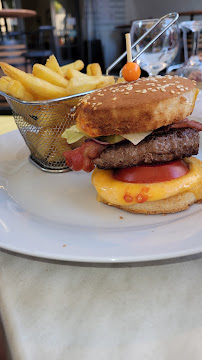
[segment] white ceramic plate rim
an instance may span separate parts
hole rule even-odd
[[[91,184],[89,174],[68,173],[62,174],[48,174],[44,173],[29,162],[28,157],[29,153],[19,132],[17,130],[1,136],[0,173],[1,188],[0,197],[0,248],[26,255],[57,260],[84,262],[111,263],[121,263],[160,260],[173,258],[202,253],[202,226],[201,221],[202,205],[194,205],[184,212],[165,216],[159,215],[148,216],[130,214],[97,202],[95,192]],[[40,192],[40,208],[38,212],[35,200],[36,196],[29,191],[26,179],[27,175],[29,180],[29,186],[43,183],[47,181],[47,188],[49,183],[52,190],[51,196],[58,214],[64,209],[69,215],[66,223],[64,215],[54,217],[54,212],[49,210],[43,199],[49,198]],[[58,201],[58,188],[63,186],[63,190],[74,187],[74,198],[62,200],[62,196]],[[82,208],[83,204],[81,199],[82,194],[85,198],[85,212]],[[19,188],[23,187],[22,204]],[[46,216],[41,210],[42,206],[47,212]],[[80,193],[76,192],[79,183]],[[27,206],[27,197],[29,201]]]

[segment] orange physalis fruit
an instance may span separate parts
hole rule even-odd
[[[138,64],[134,62],[127,62],[124,66],[122,72],[122,74],[125,80],[129,82],[137,80],[140,76],[141,72],[140,68]]]

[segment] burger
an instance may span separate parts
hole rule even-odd
[[[195,82],[182,77],[165,75],[153,77],[141,78],[133,82],[116,84],[98,90],[86,95],[79,103],[75,112],[76,125],[65,131],[62,136],[71,144],[73,150],[64,152],[67,166],[76,171],[83,170],[87,172],[94,170],[92,176],[92,182],[97,192],[97,200],[106,204],[111,205],[129,212],[148,214],[173,213],[187,209],[192,204],[202,201],[202,162],[191,155],[197,155],[199,148],[199,133],[202,129],[202,123],[186,119],[193,111],[198,92]]]

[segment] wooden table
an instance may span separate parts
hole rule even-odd
[[[198,15],[202,15],[202,10],[194,10],[196,11],[192,10],[194,11],[188,11],[180,12],[179,15],[182,16],[190,16],[190,20],[193,20],[194,16]]]
[[[14,119],[13,116],[5,115],[1,116],[0,117],[0,135],[2,135],[6,133],[17,129],[17,127]]]
[[[5,18],[25,18],[35,16],[37,15],[37,12],[33,10],[23,9],[1,9],[0,12],[0,17]]]

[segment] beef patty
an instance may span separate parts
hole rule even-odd
[[[165,132],[158,131],[154,132],[148,136],[138,144],[134,146],[130,141],[125,141],[109,146],[101,153],[99,157],[94,159],[93,161],[96,166],[101,169],[107,169],[131,167],[132,166],[147,164],[163,163],[198,154],[199,144],[199,133],[196,129],[186,128],[181,128],[179,129],[171,129]]]

